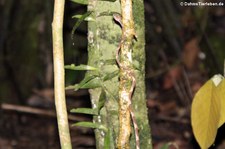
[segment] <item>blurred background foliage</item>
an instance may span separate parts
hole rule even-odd
[[[146,80],[148,104],[150,109],[150,114],[154,123],[154,117],[152,114],[165,111],[166,107],[165,101],[172,103],[175,101],[175,106],[179,105],[188,111],[193,95],[205,81],[213,75],[218,73],[223,74],[224,61],[225,57],[225,13],[224,6],[212,7],[190,7],[180,6],[181,0],[145,0],[146,50]],[[10,0],[0,0],[0,102],[31,106],[46,107],[53,107],[53,83],[52,60],[52,43],[51,26],[53,10],[53,0],[43,1],[45,0],[24,0],[20,1]],[[82,14],[86,12],[86,6],[78,5],[70,1],[66,1],[64,24],[64,40],[65,64],[86,64],[87,58],[87,25],[84,21],[76,31],[73,41],[71,38],[71,30],[76,21],[72,16],[76,14]],[[66,84],[68,85],[76,83],[82,79],[84,73],[66,70]],[[154,125],[152,123],[153,135],[153,142],[159,138],[154,131]],[[223,0],[211,0],[211,2],[222,2],[225,4]],[[190,125],[186,130],[190,131]],[[37,94],[39,98],[34,98]],[[186,116],[190,113],[186,111]],[[205,2],[209,0],[200,0]],[[163,100],[163,104],[159,101]]]

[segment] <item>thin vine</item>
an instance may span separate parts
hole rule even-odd
[[[53,41],[53,53],[54,73],[54,85],[55,101],[57,117],[59,133],[60,140],[61,146],[62,149],[72,149],[72,148],[69,129],[67,111],[65,99],[65,86],[64,63],[63,42],[63,30],[62,32],[63,26],[63,22],[64,10],[65,0],[55,0],[54,7],[54,13],[52,25]]]

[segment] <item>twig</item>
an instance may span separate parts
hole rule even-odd
[[[178,96],[182,103],[182,98],[183,100],[185,96],[184,95],[182,91],[182,89],[179,85],[178,83],[179,83],[173,75],[172,74],[171,78],[174,85],[175,90]],[[169,66],[167,58],[163,50],[158,51],[160,52],[160,55],[165,63],[167,71],[168,70],[170,69],[170,66]]]
[[[23,106],[11,104],[4,103],[2,104],[1,105],[1,109],[8,111],[14,111],[24,113],[35,114],[45,116],[56,118],[56,114],[55,111],[51,110],[48,110],[37,108],[27,106]],[[84,119],[80,117],[71,115],[68,116],[69,120],[74,121],[83,121]]]
[[[187,73],[184,67],[182,67],[183,72],[182,70],[183,74],[185,83],[186,84],[188,93],[190,98],[188,99],[192,99],[193,97],[193,93],[191,88],[190,81],[189,81]]]
[[[190,122],[188,120],[176,118],[177,117],[171,117],[159,114],[159,115],[156,116],[158,120],[162,120],[167,121],[178,123],[186,124],[190,124]]]

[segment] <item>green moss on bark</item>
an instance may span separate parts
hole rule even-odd
[[[116,58],[116,50],[118,47],[121,37],[122,32],[120,26],[113,21],[113,17],[109,15],[105,16],[98,16],[102,13],[120,12],[120,5],[119,1],[113,2],[91,0],[88,7],[89,12],[93,10],[92,17],[96,20],[88,23],[88,65],[90,65],[99,68],[100,72],[100,76],[101,80],[106,73],[111,73],[118,69],[115,58]],[[133,0],[134,9],[134,13],[135,27],[138,37],[138,41],[134,41],[134,48],[132,56],[134,61],[135,73],[137,81],[137,84],[133,98],[132,104],[139,126],[140,144],[142,148],[148,149],[152,149],[149,124],[148,121],[148,116],[146,104],[145,85],[144,81],[145,79],[145,52],[144,48],[145,44],[144,33],[144,11],[143,2],[139,0]],[[118,75],[112,79],[104,82],[103,86],[106,93],[106,99],[105,106],[101,109],[100,116],[94,116],[94,123],[100,123],[104,125],[109,129],[112,130],[112,134],[111,139],[113,143],[109,146],[112,149],[116,148],[116,141],[118,137],[119,124],[118,117],[118,92],[119,82]],[[104,146],[104,140],[105,132],[99,130],[95,130],[96,140],[96,149],[102,149]],[[92,104],[93,108],[98,104],[99,97],[101,92],[101,88],[96,89],[91,89],[90,91]],[[133,130],[130,143],[132,149],[136,148],[135,147],[134,131]],[[87,72],[92,75],[98,72]],[[114,61],[114,63],[109,63],[109,61]]]

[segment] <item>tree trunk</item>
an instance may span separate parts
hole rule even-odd
[[[101,88],[94,89],[90,89],[92,107],[95,108],[99,105],[99,99],[101,94],[105,93],[105,103],[98,116],[94,116],[94,122],[104,125],[109,130],[105,131],[98,129],[95,130],[96,140],[96,148],[101,149],[108,146],[112,149],[116,148],[119,134],[119,98],[119,68],[116,62],[116,53],[121,40],[122,31],[121,26],[114,21],[112,15],[121,12],[120,8],[121,6],[118,0],[114,2],[91,0],[88,6],[88,11],[93,11],[91,16],[95,21],[88,22],[88,65],[99,68],[100,72],[90,71],[85,75],[94,75],[99,76],[99,78],[103,83]],[[135,72],[136,84],[135,90],[132,99],[132,106],[139,128],[140,144],[140,148],[151,149],[152,148],[146,103],[145,86],[145,52],[144,45],[145,47],[144,18],[144,10],[143,1],[137,0],[133,0],[133,10],[135,29],[137,36],[137,41],[133,40],[133,51],[132,55],[134,72]],[[135,140],[135,134],[132,122],[132,132],[129,144],[130,148],[134,149],[136,145]],[[114,77],[106,77],[106,74],[115,74]],[[110,143],[104,142],[108,137],[110,139]]]

